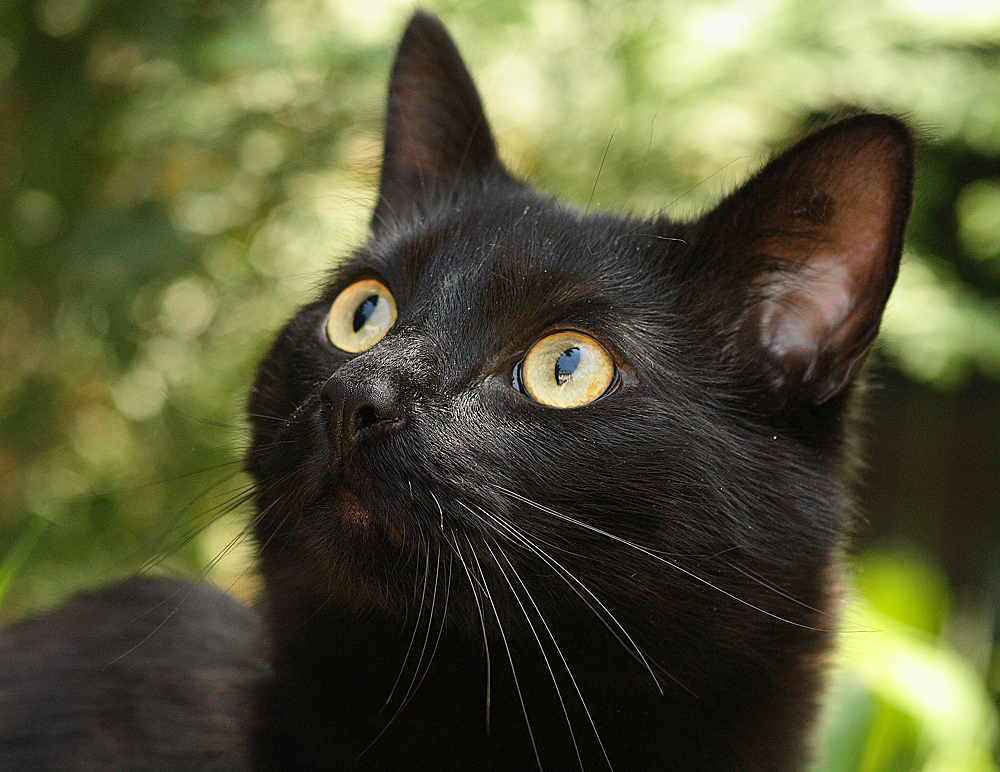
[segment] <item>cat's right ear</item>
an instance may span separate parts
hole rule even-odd
[[[707,230],[726,257],[716,278],[743,298],[736,339],[738,347],[758,359],[779,405],[796,395],[820,404],[845,387],[871,346],[897,274],[912,194],[914,143],[904,124],[888,116],[864,115],[839,122],[815,134],[783,153],[719,206],[706,222]]]
[[[503,173],[479,95],[455,45],[439,20],[427,12],[417,11],[410,21],[400,42],[390,80],[385,131],[385,140],[379,197],[373,216],[372,228],[376,232],[387,223],[399,220],[410,210],[469,181]]]

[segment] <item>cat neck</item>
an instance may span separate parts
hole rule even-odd
[[[737,673],[723,651],[683,655],[675,640],[645,652],[646,663],[629,654],[609,629],[586,627],[586,635],[552,629],[560,647],[544,646],[529,632],[490,633],[487,648],[482,637],[422,619],[403,620],[326,609],[316,613],[284,640],[279,633],[268,736],[262,742],[294,747],[304,767],[367,770],[571,769],[600,770],[799,770],[805,765],[805,739],[815,711],[812,695],[820,682],[826,634],[789,627],[786,662],[774,663],[771,676],[746,668]],[[710,673],[683,671],[684,660],[715,663]]]

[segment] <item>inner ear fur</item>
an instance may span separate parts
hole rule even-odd
[[[843,388],[874,342],[889,294],[896,279],[912,197],[914,146],[910,131],[897,119],[882,115],[864,115],[842,121],[812,135],[772,161],[719,208],[734,230],[728,247],[729,259],[747,261],[755,273],[744,288],[746,298],[739,324],[739,338],[757,352],[771,390],[784,400],[796,394],[821,404]]]

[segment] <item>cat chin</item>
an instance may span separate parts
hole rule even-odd
[[[348,532],[360,534],[367,534],[374,528],[373,515],[361,502],[358,498],[348,487],[340,486],[335,494],[333,509],[343,528]],[[398,536],[398,531],[390,527],[387,532]]]

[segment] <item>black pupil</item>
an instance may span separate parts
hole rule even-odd
[[[353,320],[353,329],[355,333],[359,332],[374,313],[378,305],[379,297],[377,294],[369,297],[358,306],[355,312]]]
[[[557,385],[561,386],[572,377],[580,362],[580,349],[577,347],[573,347],[564,351],[557,357],[555,365],[555,378]]]

